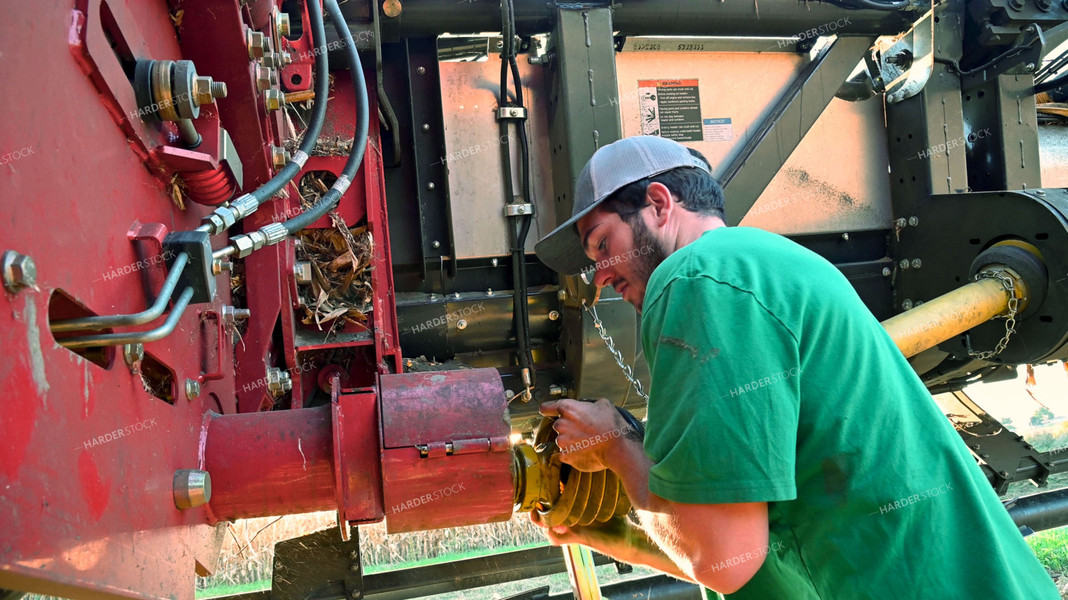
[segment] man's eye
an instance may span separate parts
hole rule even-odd
[[[598,250],[603,252],[606,248],[606,241],[603,237],[598,246]]]

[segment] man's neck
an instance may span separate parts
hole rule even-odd
[[[687,219],[680,224],[675,240],[673,251],[679,250],[695,241],[699,238],[706,232],[726,226],[723,220],[718,217],[710,217],[712,216]]]

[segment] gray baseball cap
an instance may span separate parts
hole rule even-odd
[[[558,272],[576,274],[593,269],[595,263],[586,256],[576,222],[592,211],[597,205],[628,184],[681,167],[694,167],[710,173],[708,166],[700,159],[692,155],[686,147],[675,141],[657,136],[634,136],[617,141],[598,149],[585,166],[576,181],[572,216],[535,245],[535,252],[541,261]]]

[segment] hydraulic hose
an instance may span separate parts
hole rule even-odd
[[[256,211],[260,205],[283,189],[302,169],[316,145],[320,132],[325,121],[329,91],[329,64],[327,54],[326,38],[322,10],[317,0],[306,0],[310,17],[313,42],[315,46],[315,102],[310,120],[297,151],[288,163],[269,180],[257,189],[236,199],[227,206],[220,207],[205,217],[205,223],[197,229],[215,234],[221,233],[243,218]]]
[[[360,59],[346,21],[335,0],[325,0],[325,5],[339,36],[344,42],[347,59],[353,81],[357,111],[357,122],[353,146],[343,171],[329,191],[316,202],[310,209],[284,223],[285,231],[291,235],[296,233],[310,225],[332,210],[348,187],[360,166],[366,149],[369,127],[369,105],[366,83]]]

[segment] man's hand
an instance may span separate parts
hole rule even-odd
[[[633,549],[631,526],[624,517],[616,517],[605,523],[589,526],[578,526],[572,527],[560,526],[549,528],[541,520],[537,511],[532,511],[530,515],[532,522],[543,528],[550,543],[555,546],[567,544],[581,544],[622,562],[626,562],[632,559]]]
[[[609,468],[607,458],[613,453],[613,449],[626,438],[634,438],[637,434],[624,420],[610,401],[606,399],[601,399],[594,403],[585,402],[569,399],[543,403],[540,408],[542,415],[560,417],[552,424],[557,433],[556,443],[560,450],[560,457],[562,461],[581,471],[594,472]]]

